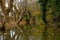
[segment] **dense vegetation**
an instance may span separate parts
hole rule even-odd
[[[2,36],[3,40],[60,40],[60,1],[58,0],[0,0],[0,36]]]

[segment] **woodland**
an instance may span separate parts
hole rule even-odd
[[[0,0],[0,40],[60,40],[60,0]]]

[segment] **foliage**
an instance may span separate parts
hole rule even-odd
[[[60,1],[58,0],[37,0],[39,1],[35,0],[22,0],[24,1],[20,0],[21,1],[15,0],[1,0],[0,3],[0,30],[1,32],[0,33],[4,34],[2,35],[6,37],[5,40],[60,40],[60,30],[59,32],[60,28],[60,18],[59,20],[60,16]],[[14,36],[12,31],[12,33],[13,37],[12,38],[10,32],[11,30],[15,32]],[[5,30],[1,31],[1,28],[2,30],[4,26]],[[6,4],[5,6],[6,1],[8,4],[9,5]],[[6,36],[4,35],[6,32]]]

